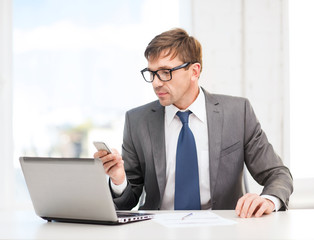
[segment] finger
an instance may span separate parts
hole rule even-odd
[[[116,149],[112,149],[112,153],[108,153],[106,150],[102,150],[95,153],[102,161],[104,165],[107,162],[111,161],[116,158],[122,158],[119,154],[117,150]]]
[[[119,160],[114,159],[103,163],[103,167],[104,167],[106,173],[109,175],[110,171],[113,167],[117,165],[118,161]]]
[[[266,211],[268,207],[268,203],[266,201],[266,200],[262,202],[258,210],[255,214],[255,217],[259,217],[263,215]]]
[[[264,214],[269,214],[274,211],[275,207],[274,203],[270,200],[266,199],[264,199],[263,206],[261,206],[261,209],[257,212],[256,212],[255,216],[258,217],[259,217]],[[266,209],[263,209],[264,208]]]
[[[120,161],[114,164],[110,167],[109,166],[108,170],[105,172],[111,177],[115,176],[115,171],[117,168],[121,168],[123,165]]]
[[[101,158],[109,154],[108,153],[108,152],[104,150],[100,150],[102,151],[98,151],[94,153],[94,158]]]
[[[235,210],[236,210],[236,213],[239,217],[243,206],[243,204],[245,199],[245,195],[243,196],[238,200]]]
[[[105,168],[106,174],[108,174],[109,175],[113,182],[117,185],[121,184],[122,182],[121,183],[117,183],[116,180],[118,181],[117,177],[118,178],[120,178],[120,174],[122,170],[124,176],[124,161],[122,160],[123,161],[119,161],[106,169]],[[120,169],[121,171],[118,170]]]
[[[115,159],[113,155],[112,154],[108,154],[104,156],[99,159],[101,160],[104,167],[107,168],[109,168],[105,166],[109,166],[114,163],[112,161],[116,160]]]
[[[248,194],[244,201],[240,216],[240,217],[245,218],[247,217],[249,209],[250,209],[252,202],[259,196],[256,194]]]
[[[104,164],[113,160],[118,159],[122,159],[122,157],[117,153],[118,154],[114,153],[110,153],[110,154],[106,151],[101,151],[100,159],[102,160],[103,164]]]
[[[93,156],[94,156],[95,160],[97,158],[99,158],[99,152],[95,152]]]
[[[258,197],[255,198],[252,202],[248,210],[248,212],[246,217],[249,218],[260,209],[260,208],[263,203],[264,198],[263,200],[262,198],[258,196]]]
[[[246,218],[248,210],[251,204],[251,197],[247,198],[246,198],[243,204],[243,206],[241,210],[240,217],[242,218]]]
[[[244,203],[246,200],[246,199],[252,194],[248,193],[244,195],[238,200],[236,208],[236,212],[239,217],[240,215],[241,214]]]
[[[116,154],[110,154],[106,156],[101,160],[103,161],[103,165],[107,174],[110,175],[110,170],[116,166],[119,167],[124,164],[124,161],[123,161],[121,156]]]

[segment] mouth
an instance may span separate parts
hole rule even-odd
[[[167,95],[169,93],[165,92],[155,92],[158,97],[161,98]]]
[[[161,99],[167,97],[165,96],[169,94],[169,92],[167,91],[168,90],[159,86],[158,87],[154,87],[154,91],[158,98]]]

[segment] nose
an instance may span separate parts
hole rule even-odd
[[[164,85],[164,82],[159,79],[158,76],[155,76],[154,81],[153,80],[152,84],[154,88],[158,88]]]

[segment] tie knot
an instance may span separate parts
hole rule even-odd
[[[189,111],[183,112],[179,111],[175,114],[180,118],[180,119],[183,124],[188,123],[188,121],[189,115],[193,112]]]

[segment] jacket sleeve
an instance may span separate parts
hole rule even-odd
[[[271,195],[279,198],[283,205],[282,210],[287,209],[289,198],[293,190],[292,176],[288,168],[285,167],[281,159],[275,152],[271,144],[269,143],[267,138],[260,125],[248,100],[245,101],[245,125],[244,144],[245,162],[248,169],[252,176],[260,185],[264,186],[262,193],[262,195]]]
[[[128,183],[126,188],[122,194],[116,198],[112,191],[112,194],[116,208],[120,210],[130,210],[136,206],[142,193],[144,182],[144,178],[141,169],[139,161],[132,141],[131,132],[132,130],[130,126],[129,120],[128,113],[126,113],[124,131],[123,137],[122,154],[122,158],[124,161],[124,165],[126,173],[128,179]]]

